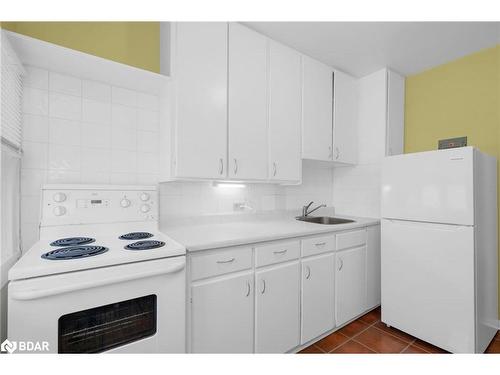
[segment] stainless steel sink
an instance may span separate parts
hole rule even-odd
[[[356,222],[353,220],[340,218],[330,217],[320,216],[322,217],[297,216],[296,220],[307,222],[320,224],[327,225],[343,224],[347,223],[351,223]]]

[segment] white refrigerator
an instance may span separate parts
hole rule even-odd
[[[381,290],[382,322],[453,353],[483,353],[499,327],[498,313],[497,178],[497,163],[494,157],[487,155],[472,147],[450,149],[393,156],[384,159],[382,172],[381,231]]]

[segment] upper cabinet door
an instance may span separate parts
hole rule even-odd
[[[176,177],[215,178],[222,178],[226,176],[227,144],[227,24],[214,22],[196,22],[190,23],[183,22],[176,23],[175,36],[174,65],[173,77],[175,77],[176,95],[175,131],[176,135],[174,169]]]
[[[267,50],[267,38],[239,24],[231,23],[229,27],[229,143],[228,177],[235,179],[267,179]]]
[[[302,157],[306,159],[327,160],[332,160],[332,111],[333,89],[332,78],[333,70],[329,67],[304,55],[303,60],[303,118],[302,149]]]
[[[357,160],[357,90],[355,78],[339,71],[335,71],[334,76],[334,129],[333,142],[334,146],[333,153],[333,161],[349,164],[355,164]]]
[[[269,48],[269,168],[271,180],[292,181],[301,181],[301,57],[299,53],[283,45],[270,41]]]
[[[403,153],[404,137],[404,115],[405,93],[405,78],[398,74],[388,70],[387,75],[387,128],[386,151],[386,155],[397,155]]]

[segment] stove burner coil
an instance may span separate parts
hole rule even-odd
[[[101,254],[108,251],[109,249],[105,247],[101,246],[71,246],[50,251],[40,256],[44,259],[53,260],[60,260],[77,259],[94,256]]]
[[[124,240],[140,240],[148,238],[153,237],[153,234],[146,232],[132,232],[120,236],[119,239]]]
[[[164,246],[165,242],[154,240],[149,240],[145,241],[141,241],[135,242],[124,247],[127,250],[147,250],[159,248]]]
[[[92,243],[96,240],[94,238],[86,237],[71,237],[67,238],[64,238],[56,240],[50,243],[50,246],[58,247],[63,246],[72,246],[83,245],[91,243]]]

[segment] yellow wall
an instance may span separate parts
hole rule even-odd
[[[2,22],[2,27],[9,30],[80,51],[133,66],[155,72],[160,72],[160,22]]]
[[[462,136],[468,136],[468,145],[474,145],[479,149],[498,158],[500,154],[500,45],[494,48],[487,49],[421,73],[406,78],[405,131],[405,153],[437,149],[438,139]]]

